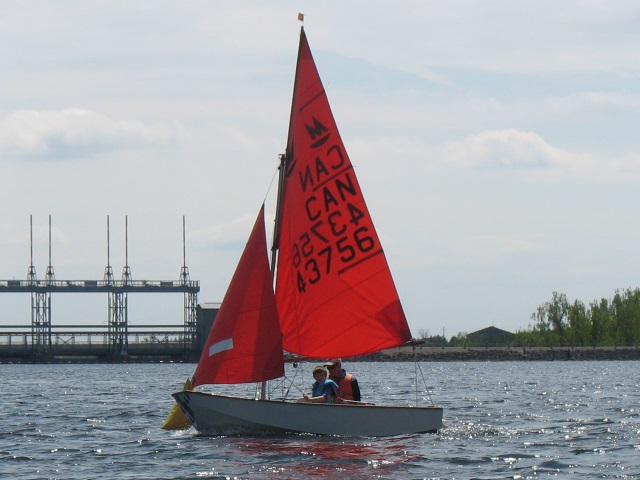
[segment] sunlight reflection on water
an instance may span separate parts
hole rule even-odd
[[[422,363],[423,373],[436,403],[445,406],[445,427],[438,434],[362,439],[297,435],[254,437],[202,437],[191,430],[170,432],[158,429],[172,404],[169,394],[178,389],[195,368],[192,364],[88,365],[0,365],[4,385],[0,397],[4,408],[0,413],[0,476],[10,478],[111,478],[128,479],[151,478],[323,478],[384,479],[413,478],[524,478],[579,475],[592,477],[629,478],[640,475],[637,459],[640,448],[640,431],[638,362],[483,362]],[[416,403],[415,372],[413,363],[367,363],[345,362],[345,366],[357,375],[363,391],[363,400],[379,403]],[[302,363],[292,393],[310,388],[310,366]],[[254,385],[241,388],[250,397],[255,391]],[[418,390],[418,398],[429,397],[422,388]]]

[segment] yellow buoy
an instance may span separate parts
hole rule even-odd
[[[167,430],[178,430],[185,429],[191,426],[191,422],[189,420],[180,408],[178,404],[175,402],[166,419],[161,427],[162,429]],[[189,390],[191,386],[191,380],[187,379],[184,385],[183,390]]]

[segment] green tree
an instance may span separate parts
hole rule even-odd
[[[426,346],[435,347],[443,347],[448,345],[448,343],[445,337],[440,335],[435,335],[437,336],[430,336],[424,339],[425,341],[424,345]]]
[[[466,347],[467,333],[465,332],[459,332],[449,340],[449,346],[454,347]]]
[[[554,291],[551,300],[537,307],[536,311],[531,318],[534,323],[533,331],[537,334],[532,336],[531,340],[536,342],[537,346],[552,346],[561,345],[567,342],[565,329],[567,328],[566,320],[568,315],[569,305],[565,295]]]
[[[570,346],[583,346],[589,344],[591,339],[591,321],[590,314],[584,304],[577,299],[572,305],[568,306],[568,311],[567,315],[568,319],[569,329],[567,333],[567,338]]]
[[[599,303],[593,302],[590,305],[591,329],[591,346],[612,346],[616,343],[612,332],[615,322],[609,300],[602,298]]]
[[[548,322],[553,332],[551,339],[556,343],[562,344],[566,343],[566,336],[565,332],[566,326],[566,321],[569,309],[569,305],[565,294],[560,294],[554,291],[552,294],[552,300],[546,304],[546,309]]]
[[[530,323],[529,330],[520,330],[516,331],[515,342],[517,346],[530,347],[535,347],[544,346],[546,342],[544,334],[539,330],[533,329]]]
[[[528,330],[516,332],[517,345],[532,346],[590,345],[595,346],[640,345],[640,288],[623,290],[617,290],[612,300],[603,299],[591,302],[588,309],[579,299],[570,304],[565,295],[554,291],[551,300],[541,304],[531,316],[532,321]]]
[[[614,315],[617,321],[617,327],[615,336],[616,344],[623,345],[638,345],[640,338],[640,289],[632,290],[628,289],[623,292],[617,291],[613,299],[612,304]]]

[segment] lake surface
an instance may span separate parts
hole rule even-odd
[[[435,403],[445,407],[445,427],[440,433],[386,438],[345,438],[298,435],[259,437],[201,437],[191,430],[169,432],[159,429],[174,401],[169,395],[193,373],[194,364],[64,365],[0,365],[1,390],[0,399],[0,478],[27,479],[297,479],[318,478],[326,479],[518,478],[640,478],[640,362],[461,362],[421,363],[421,370]],[[344,365],[359,378],[364,400],[384,404],[416,402],[414,363],[348,363]],[[303,364],[289,375],[301,389],[311,385],[311,364]]]

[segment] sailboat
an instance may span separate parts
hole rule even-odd
[[[403,345],[411,339],[411,333],[381,245],[352,166],[336,125],[303,28],[301,28],[286,153],[280,159],[278,192],[271,260],[268,255],[265,227],[265,205],[261,207],[250,236],[209,334],[189,389],[174,393],[173,397],[195,429],[204,434],[267,432],[271,433],[296,432],[326,435],[361,436],[387,436],[438,431],[442,427],[443,409],[437,406],[393,406],[354,402],[335,404],[309,403],[267,398],[267,382],[284,376],[284,353],[308,359],[349,358]],[[223,395],[196,389],[201,385],[253,383],[261,384],[261,392],[257,399]]]

